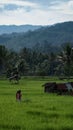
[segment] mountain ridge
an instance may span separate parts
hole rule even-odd
[[[10,34],[15,32],[16,33],[26,32],[30,30],[31,31],[33,31],[42,27],[41,25],[31,25],[28,24],[24,25],[0,25],[0,35],[3,34]]]
[[[68,21],[70,22],[65,22],[56,24],[51,26],[42,27],[33,31],[30,31],[32,30],[25,32],[27,33],[20,32],[22,33],[18,33],[6,34],[0,35],[0,44],[4,45],[8,48],[11,49],[11,48],[15,50],[16,51],[18,51],[24,47],[29,48],[34,48],[35,50],[48,51],[52,50],[52,48],[56,50],[56,48],[61,47],[61,45],[69,42],[70,43],[73,45],[73,21]]]

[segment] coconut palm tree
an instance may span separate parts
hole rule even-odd
[[[73,56],[73,49],[68,42],[65,47],[64,47],[62,52],[61,52],[59,56],[58,54],[58,59],[60,63],[61,66],[60,67],[63,71],[63,72],[65,75],[66,76],[69,78],[71,74],[72,69],[70,68],[72,68]]]

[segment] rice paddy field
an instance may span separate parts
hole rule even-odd
[[[68,95],[61,95],[44,93],[44,87],[42,87],[43,84],[47,82],[52,81],[61,82],[57,79],[55,78],[51,78],[47,77],[49,78],[27,78],[21,79],[19,84],[15,84],[11,83],[7,80],[0,80],[0,130],[73,130],[73,97]],[[22,98],[21,102],[17,102],[16,99],[16,91],[18,90],[21,89],[22,93]]]

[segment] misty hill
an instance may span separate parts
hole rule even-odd
[[[43,26],[39,26],[29,25],[18,25],[20,26],[12,25],[0,25],[0,35],[3,34],[9,34],[15,32],[17,33],[26,32],[30,30],[33,31]]]
[[[30,48],[34,48],[34,49],[43,51],[47,52],[52,50],[53,52],[53,50],[56,51],[58,47],[62,46],[61,45],[66,43],[69,42],[73,45],[73,22],[66,22],[62,23],[56,24],[52,26],[49,26],[43,27],[37,30],[33,31],[29,31],[26,33],[13,33],[9,35],[5,34],[0,36],[0,44],[4,45],[8,48],[13,48],[15,50],[19,50],[24,47]]]

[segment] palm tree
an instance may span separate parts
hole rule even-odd
[[[59,56],[58,54],[58,59],[60,63],[61,66],[60,67],[64,72],[65,75],[69,78],[71,74],[72,69],[71,71],[73,59],[73,49],[68,42],[65,47],[61,53],[60,54]]]

